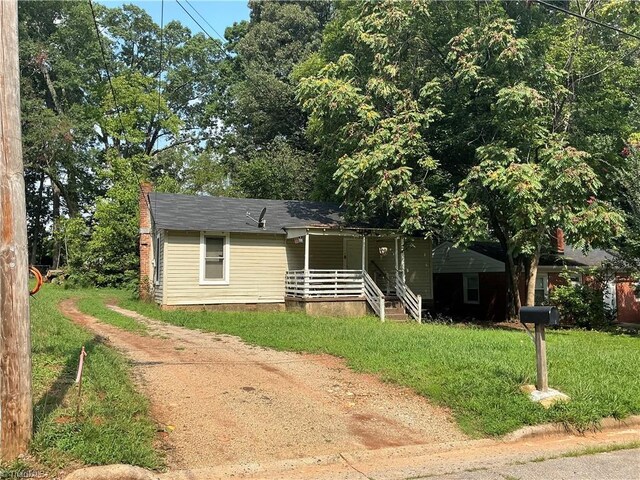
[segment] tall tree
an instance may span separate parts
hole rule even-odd
[[[56,233],[61,217],[82,215],[89,225],[98,224],[98,217],[94,218],[97,198],[109,198],[108,191],[116,185],[116,179],[129,182],[135,190],[140,178],[161,179],[176,169],[167,162],[173,149],[186,148],[194,159],[220,127],[216,116],[218,63],[225,55],[220,43],[199,34],[194,35],[178,22],[170,22],[161,29],[143,9],[132,5],[111,9],[85,2],[23,2],[20,6],[23,129],[25,133],[25,158],[33,262],[41,261],[49,239],[53,239],[52,262],[55,268],[63,252],[64,234]],[[129,176],[117,175],[119,158],[126,158],[131,169]],[[121,201],[121,215],[136,218],[135,205]],[[129,242],[127,249],[135,254],[135,242]]]
[[[277,164],[288,166],[282,170],[275,164],[269,175],[297,168],[297,160],[304,157],[313,171],[315,162],[315,150],[304,135],[306,116],[296,102],[292,73],[296,64],[306,59],[320,48],[323,28],[331,15],[332,5],[329,1],[311,2],[266,2],[250,1],[251,16],[249,21],[234,25],[226,31],[230,56],[223,67],[224,107],[219,114],[226,130],[218,149],[234,183],[237,174],[245,180],[239,180],[246,189],[240,187],[245,195],[271,194],[270,191],[261,191],[249,186],[245,173],[253,168],[245,166],[256,158],[277,157]],[[308,174],[301,177],[281,177],[277,181],[281,183],[293,181],[297,185],[286,193],[307,197],[313,194],[313,182],[309,182]],[[279,197],[285,192],[272,192]]]
[[[433,230],[437,200],[442,199],[443,222],[461,243],[492,236],[499,240],[508,256],[515,302],[519,302],[516,275],[519,265],[525,266],[528,292],[526,302],[532,303],[539,256],[552,231],[563,226],[570,242],[588,247],[612,236],[622,227],[622,216],[598,195],[602,189],[601,160],[610,147],[589,145],[594,154],[579,150],[569,142],[587,133],[593,138],[606,133],[619,138],[621,127],[609,132],[593,118],[578,115],[589,96],[604,86],[615,90],[619,101],[608,108],[624,114],[627,94],[604,76],[592,75],[587,83],[588,67],[575,60],[587,57],[589,49],[611,49],[613,45],[580,22],[570,22],[536,8],[500,2],[415,2],[410,5],[385,1],[348,6],[329,34],[315,73],[300,80],[299,95],[310,116],[308,132],[337,160],[335,174],[347,203],[357,216],[375,216],[385,209],[406,230]],[[567,50],[558,47],[556,40],[568,32],[581,40]],[[610,8],[607,14],[621,17],[624,8]]]

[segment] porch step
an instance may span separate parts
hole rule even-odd
[[[385,314],[406,314],[405,308],[401,306],[399,307],[385,307]]]
[[[405,313],[389,313],[385,312],[385,319],[388,320],[392,321],[401,322],[408,321],[409,319],[408,315]]]

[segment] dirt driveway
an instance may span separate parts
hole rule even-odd
[[[224,464],[298,458],[388,447],[440,443],[466,439],[445,410],[431,405],[423,398],[406,389],[385,384],[373,376],[353,372],[340,360],[327,355],[296,354],[249,346],[236,337],[199,332],[154,321],[117,307],[117,311],[132,316],[148,325],[149,335],[143,336],[121,330],[80,312],[72,299],[59,304],[63,314],[100,335],[129,358],[141,390],[150,400],[154,419],[169,432],[165,436],[169,467],[173,469],[200,468]]]

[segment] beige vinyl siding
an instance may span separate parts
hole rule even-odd
[[[505,272],[505,267],[504,263],[474,251],[454,247],[451,242],[446,242],[433,249],[433,273],[465,273],[488,272]]]
[[[165,303],[171,305],[232,303],[263,303],[284,301],[284,280],[287,267],[287,255],[284,236],[245,234],[230,234],[229,243],[229,281],[228,285],[200,285],[200,233],[169,231],[166,237],[166,260],[164,289]]]
[[[163,303],[164,266],[165,248],[165,234],[164,230],[159,230],[159,248],[156,260],[156,264],[152,272],[154,285],[154,300],[158,303]],[[152,255],[155,255],[156,241],[154,235]],[[155,277],[156,268],[158,271],[158,279],[156,284]]]

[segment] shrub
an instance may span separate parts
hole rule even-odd
[[[586,281],[580,285],[571,282],[569,274],[565,272],[561,276],[567,283],[556,287],[552,291],[550,296],[551,302],[560,310],[561,324],[590,329],[605,329],[611,326],[614,318],[614,313],[605,301],[607,281],[604,272],[592,271],[585,275]]]

